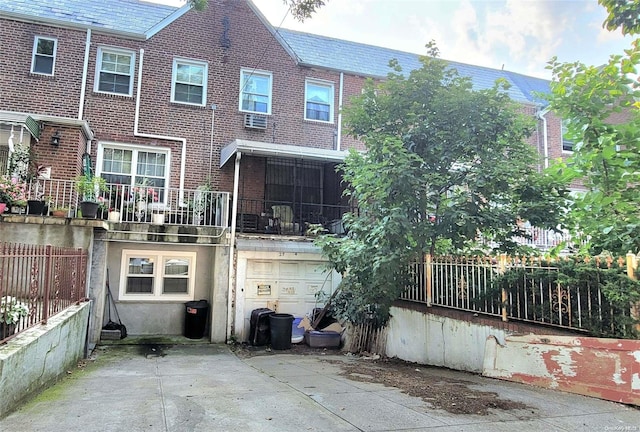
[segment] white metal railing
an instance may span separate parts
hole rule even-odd
[[[229,226],[230,193],[226,192],[213,191],[202,189],[161,188],[146,186],[135,186],[118,184],[107,184],[107,190],[100,192],[98,200],[100,207],[97,217],[116,222],[160,223],[225,228]],[[81,217],[79,205],[82,198],[78,194],[73,180],[48,180],[40,179],[24,185],[25,203],[14,203],[12,211],[26,214],[30,211],[28,201],[44,201],[45,207],[38,215],[51,216],[56,215],[66,217]],[[140,192],[141,187],[145,189],[144,193]]]

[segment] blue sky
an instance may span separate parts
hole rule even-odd
[[[545,68],[546,62],[555,55],[562,61],[576,61],[596,65],[604,63],[612,53],[620,54],[631,45],[632,37],[623,38],[621,32],[609,32],[601,27],[607,12],[593,0],[331,0],[311,18],[302,23],[295,21],[281,0],[252,0],[273,26],[297,30],[421,54],[426,54],[424,45],[432,39],[436,41],[442,58],[476,65],[499,68],[548,79],[552,76]],[[177,5],[181,0],[154,0],[159,2]]]

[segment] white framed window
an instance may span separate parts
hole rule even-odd
[[[241,69],[240,87],[239,110],[246,112],[266,114],[271,114],[272,86],[272,76],[271,72]]]
[[[119,299],[123,301],[129,300],[178,301],[193,300],[194,294],[196,263],[196,252],[133,250],[122,250],[122,256],[119,295]]]
[[[31,72],[36,74],[49,75],[54,75],[57,46],[57,39],[49,37],[35,36],[34,40],[32,60]]]
[[[308,79],[305,82],[305,120],[311,120],[332,123],[333,119],[334,93],[334,87],[333,83],[318,80]]]
[[[573,152],[573,145],[574,145],[573,141],[566,138],[565,137],[566,134],[568,130],[568,121],[562,119],[561,126],[562,148],[563,153],[564,152],[569,153]]]
[[[206,62],[181,59],[174,59],[173,64],[171,102],[181,103],[202,106],[206,105],[206,92],[207,86],[208,66]]]
[[[95,82],[94,87],[94,91],[104,93],[132,96],[133,90],[133,85],[135,58],[135,52],[120,49],[104,47],[98,47],[97,53]]]
[[[169,174],[170,149],[146,146],[137,146],[115,143],[100,143],[98,148],[97,161],[97,175],[103,177],[111,190],[107,193],[115,202],[109,203],[110,207],[120,208],[123,204],[122,199],[126,202],[130,201],[130,193],[123,193],[131,190],[137,185],[144,184],[152,189],[152,199],[156,206],[161,207],[167,204],[167,193],[166,188],[169,183]]]

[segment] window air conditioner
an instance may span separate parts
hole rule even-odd
[[[244,124],[245,128],[266,130],[267,126],[267,117],[263,115],[246,113],[244,117]]]

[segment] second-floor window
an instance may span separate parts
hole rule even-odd
[[[332,122],[333,118],[333,107],[334,91],[333,84],[331,83],[315,80],[307,80],[305,84],[305,120],[314,120],[326,122]]]
[[[95,91],[99,92],[131,96],[133,87],[134,63],[135,57],[134,52],[103,47],[99,47],[97,55]]]
[[[567,123],[564,119],[561,124],[562,146],[563,153],[564,152],[573,152],[573,145],[574,145],[573,141],[566,138],[565,135],[567,134],[568,130],[568,125]]]
[[[31,73],[47,75],[54,75],[55,60],[57,45],[57,41],[55,38],[51,38],[36,36],[34,42]]]
[[[206,102],[207,74],[207,63],[189,60],[175,59],[173,65],[172,92],[171,101],[181,103],[204,106]]]
[[[243,69],[241,72],[240,91],[240,111],[267,114],[271,114],[272,75],[270,72],[250,70]]]

